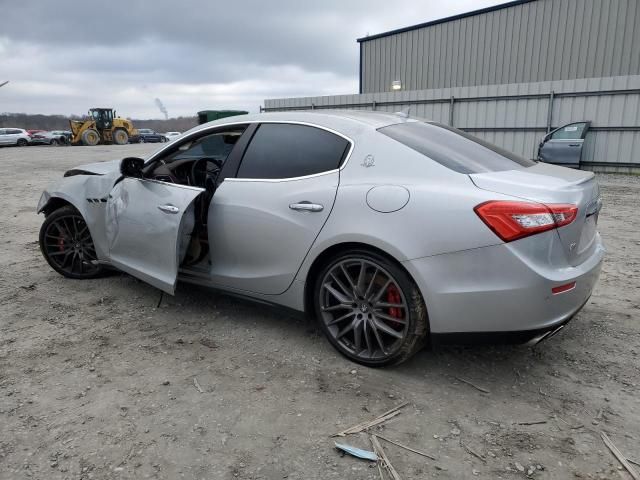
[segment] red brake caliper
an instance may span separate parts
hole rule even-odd
[[[64,239],[65,241],[64,233],[59,229],[60,236],[58,237],[58,241],[57,241],[59,249],[60,252],[64,252]]]
[[[401,304],[402,302],[401,296],[399,291],[395,285],[391,283],[387,290],[387,302],[393,304]],[[389,307],[389,316],[400,319],[402,318],[402,309],[397,307]]]

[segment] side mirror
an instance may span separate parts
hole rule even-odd
[[[144,160],[140,158],[134,157],[125,157],[121,162],[120,167],[120,171],[123,176],[127,177],[142,178],[142,170],[144,166]]]

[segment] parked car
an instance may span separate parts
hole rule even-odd
[[[0,128],[0,145],[9,145],[26,146],[31,143],[31,138],[26,130],[17,128]]]
[[[45,131],[42,131],[31,134],[31,141],[32,145],[50,145],[55,146],[68,144],[69,142],[66,132],[62,131],[53,131],[49,132]]]
[[[138,135],[133,136],[129,139],[131,143],[149,143],[168,142],[167,137],[163,134],[157,133],[150,129],[137,129]]]
[[[72,132],[68,130],[64,130],[62,131],[58,130],[50,132],[60,141],[58,142],[66,144],[71,144]]]
[[[173,140],[181,135],[181,132],[165,132],[163,135],[165,136],[168,141],[169,141]]]
[[[385,113],[340,111],[270,113],[233,117],[198,126],[145,159],[133,158],[78,167],[43,192],[36,210],[46,216],[40,232],[40,247],[51,268],[69,278],[88,279],[101,275],[107,266],[124,271],[172,295],[178,281],[198,284],[314,315],[331,344],[348,358],[373,367],[405,361],[428,340],[459,340],[470,335],[495,341],[539,341],[561,329],[587,302],[598,278],[605,250],[596,228],[601,204],[595,174],[524,159],[463,132],[441,124]]]

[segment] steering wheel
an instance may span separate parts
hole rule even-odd
[[[206,157],[208,158],[200,158],[193,163],[191,170],[191,181],[194,186],[203,186],[211,195],[215,189],[217,178],[221,170],[222,164],[220,159]],[[214,168],[209,168],[211,163]]]

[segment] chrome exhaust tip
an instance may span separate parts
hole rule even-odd
[[[566,326],[563,324],[556,328],[543,333],[543,334],[536,336],[527,342],[525,345],[533,347],[533,346],[537,345],[541,342],[550,338],[555,335]]]

